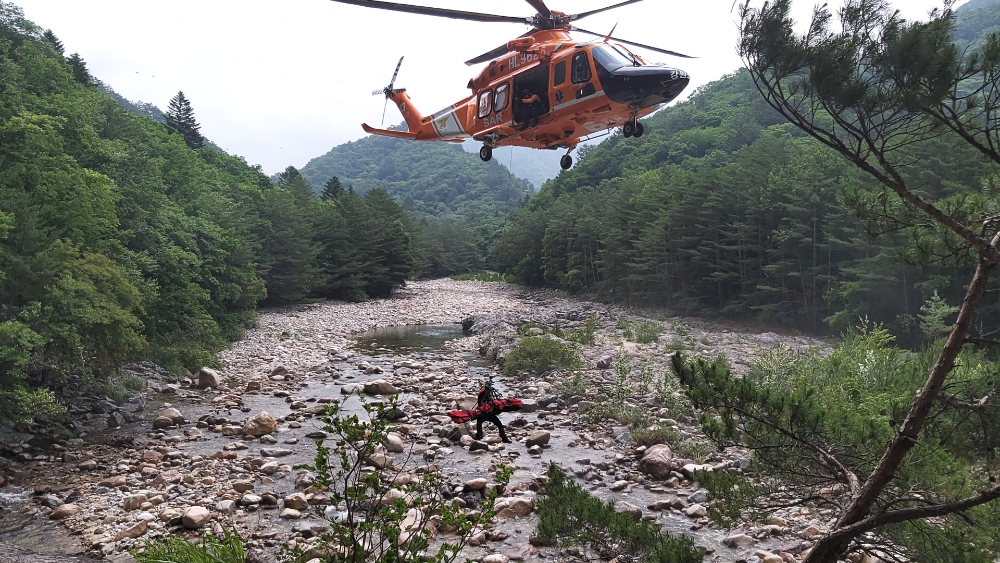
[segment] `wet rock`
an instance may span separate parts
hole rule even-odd
[[[123,487],[127,485],[127,475],[115,475],[104,479],[98,483],[98,486],[113,488]]]
[[[532,557],[538,551],[534,547],[527,543],[514,545],[503,552],[508,558],[509,560],[516,561],[523,561]]]
[[[481,563],[508,563],[508,558],[505,554],[495,553],[485,556],[481,561]]]
[[[221,375],[214,369],[207,367],[203,367],[199,372],[199,386],[203,388],[210,387],[217,390],[221,385],[222,381]]]
[[[215,506],[215,510],[220,513],[228,515],[235,513],[236,507],[236,502],[232,500],[224,500],[219,502]]]
[[[279,518],[286,519],[297,519],[301,518],[301,512],[298,510],[290,508],[285,508],[279,513]]]
[[[485,489],[488,482],[486,478],[476,478],[468,480],[464,483],[464,491],[473,491]]]
[[[477,440],[473,440],[469,446],[469,452],[480,451],[488,451],[489,447],[487,443],[483,441]]]
[[[233,489],[240,493],[245,493],[245,492],[254,490],[255,486],[251,481],[243,480],[233,481],[232,485]]]
[[[263,457],[283,457],[294,454],[292,450],[280,448],[261,448],[260,452]]]
[[[505,497],[507,498],[498,499],[495,504],[495,511],[499,517],[508,519],[516,517],[525,517],[533,512],[535,505],[535,499],[528,497]]]
[[[644,473],[659,479],[663,479],[669,477],[674,467],[672,459],[672,453],[669,447],[664,444],[656,444],[645,451],[638,465],[639,470]]]
[[[371,395],[393,395],[398,394],[398,390],[394,385],[383,379],[377,379],[377,380],[364,384],[364,393]]]
[[[148,502],[148,497],[144,494],[138,493],[131,495],[127,496],[123,504],[123,510],[129,511],[137,509],[141,507],[143,503]]]
[[[184,510],[181,517],[181,522],[184,527],[190,529],[198,529],[207,524],[211,517],[211,513],[207,508],[200,506],[191,506]]]
[[[303,537],[308,538],[318,536],[330,530],[330,527],[328,523],[311,520],[304,520],[294,524],[291,530],[295,533],[300,533]]]
[[[723,539],[722,544],[730,548],[747,547],[754,545],[756,541],[752,537],[745,534],[734,534]]]
[[[684,509],[684,513],[689,517],[694,518],[701,518],[707,516],[707,509],[703,506],[699,504],[693,504]]]
[[[383,444],[389,452],[400,453],[404,451],[404,443],[402,437],[394,432],[387,433],[383,441]]]
[[[627,514],[636,522],[640,521],[642,517],[642,509],[630,503],[622,501],[615,502],[615,510],[618,512]]]
[[[256,504],[259,504],[263,501],[262,496],[250,493],[245,493],[241,498],[239,502],[240,506],[248,506]]]
[[[170,427],[174,425],[173,421],[169,418],[164,416],[159,416],[153,420],[152,425],[153,429],[165,429]]]
[[[541,445],[534,445],[528,448],[528,453],[531,455],[536,456],[540,456],[543,452],[544,451]]]
[[[82,512],[82,508],[75,504],[69,503],[67,504],[62,504],[50,513],[49,518],[59,520],[64,519]]]
[[[628,485],[628,481],[624,480],[620,480],[615,482],[609,486],[609,490],[617,492],[625,489]]]
[[[539,445],[537,446],[542,446],[548,444],[550,439],[550,432],[543,430],[540,430],[533,432],[527,440],[525,444],[529,447]]]
[[[308,503],[306,495],[302,493],[293,493],[284,497],[283,502],[285,507],[297,510],[301,510],[308,507]]]
[[[168,418],[175,424],[183,424],[185,421],[184,417],[178,409],[173,407],[163,409],[159,416]]]
[[[267,411],[263,411],[255,416],[251,417],[243,424],[242,431],[245,435],[259,437],[275,432],[277,428],[277,422]]]
[[[116,534],[113,541],[117,542],[127,538],[136,538],[140,537],[146,533],[150,523],[146,520],[141,520],[129,528],[121,531]]]

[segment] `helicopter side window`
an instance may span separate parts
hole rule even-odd
[[[561,61],[556,64],[554,68],[553,79],[553,86],[558,86],[564,83],[566,79],[566,61]]]
[[[505,83],[496,87],[496,92],[493,107],[494,112],[498,113],[506,109],[509,99],[508,93],[509,87],[509,83]]]
[[[481,93],[479,99],[479,107],[478,114],[479,118],[485,118],[490,114],[492,105],[492,90],[488,90]]]
[[[591,78],[591,70],[588,57],[586,52],[580,52],[575,54],[572,60],[572,68],[571,79],[573,83],[581,83],[588,82]]]

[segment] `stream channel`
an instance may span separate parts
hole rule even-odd
[[[604,500],[623,501],[642,508],[669,495],[686,497],[695,490],[661,488],[657,483],[630,483],[624,491],[610,492],[608,484],[624,477],[613,450],[589,448],[578,432],[586,431],[572,423],[572,415],[564,410],[541,408],[533,412],[524,411],[502,415],[514,444],[492,443],[490,451],[471,453],[461,445],[444,443],[438,434],[453,424],[412,419],[404,421],[417,427],[422,435],[411,442],[415,459],[432,447],[447,479],[460,482],[476,477],[488,477],[496,463],[502,462],[514,466],[511,489],[544,475],[550,461],[579,474],[582,466],[597,478],[584,483],[585,488]],[[507,397],[525,397],[532,389],[530,381],[504,378],[480,356],[450,348],[447,342],[466,337],[460,324],[399,326],[375,329],[355,335],[354,346],[333,358],[330,372],[297,375],[294,380],[300,388],[290,395],[321,403],[343,399],[344,386],[362,384],[379,378],[392,379],[393,364],[403,361],[432,363],[450,361],[465,364],[447,381],[441,381],[442,390],[464,393],[473,399],[482,381],[495,376],[495,386]],[[141,444],[156,436],[149,424],[166,405],[178,407],[189,422],[207,414],[222,415],[238,421],[264,410],[286,420],[275,434],[278,443],[270,447],[290,450],[279,462],[296,467],[314,462],[314,441],[305,435],[321,430],[322,424],[318,419],[289,412],[289,393],[245,393],[241,408],[222,408],[199,391],[185,388],[178,392],[150,397],[141,422],[116,430],[115,434],[130,434]],[[0,495],[0,541],[10,542],[23,548],[48,553],[81,553],[79,539],[60,526],[28,516],[23,508],[31,499],[30,491],[19,491],[10,487]],[[692,534],[696,543],[717,553],[732,552],[720,544],[724,532],[703,527],[692,532],[694,521],[675,510],[656,512],[642,511],[672,533]],[[162,437],[190,455],[210,456],[241,438],[205,431],[202,438],[193,441],[183,437],[183,430],[172,430]],[[276,545],[293,524],[277,518],[277,511],[262,510],[241,517],[257,537],[266,532]],[[493,550],[526,543],[536,524],[535,516],[499,521],[496,527],[510,536]],[[529,455],[524,441],[534,430],[548,430],[552,436],[542,455]],[[277,475],[269,490],[281,496],[295,491],[294,471],[286,476]],[[357,367],[364,362],[383,367],[383,374],[366,374]],[[258,444],[246,438],[241,455],[257,456]],[[412,400],[425,401],[430,398],[404,392],[400,397],[400,405]],[[352,396],[344,403],[345,411],[359,410],[358,399]],[[486,435],[498,441],[493,425],[485,424]],[[119,503],[113,490],[106,501]],[[474,558],[486,552],[475,552],[466,554]],[[240,478],[237,469],[228,478]],[[297,427],[287,425],[290,420],[299,422]],[[601,430],[589,428],[595,435]]]

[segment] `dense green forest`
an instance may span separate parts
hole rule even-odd
[[[320,200],[294,167],[285,171],[276,184],[242,159],[207,147],[192,149],[181,134],[171,134],[163,124],[121,109],[118,102],[100,89],[79,54],[66,55],[56,35],[25,20],[18,6],[0,1],[0,418],[25,422],[37,415],[57,413],[61,408],[50,389],[100,387],[126,362],[147,357],[175,371],[213,364],[215,355],[255,322],[257,306],[321,298],[363,299],[385,295],[421,273],[441,275],[473,267],[477,250],[452,228],[423,226],[384,190],[371,188],[363,196],[347,188]]]
[[[524,209],[518,210],[495,249],[496,263],[523,283],[599,293],[633,304],[660,304],[678,313],[753,319],[821,333],[830,326],[837,333],[865,318],[888,325],[904,342],[915,343],[925,336],[920,329],[921,308],[939,298],[957,304],[967,283],[967,272],[953,267],[964,255],[930,257],[915,222],[892,216],[899,203],[857,169],[787,123],[764,102],[744,70],[700,88],[690,99],[646,119],[647,135],[639,139],[616,136],[587,151],[576,167],[545,185]],[[991,165],[970,147],[946,134],[910,148],[910,165],[904,169],[907,181],[925,196],[952,210],[983,189],[996,195]],[[956,36],[965,37],[971,30],[990,30],[1000,23],[1000,3],[957,13]]]
[[[473,241],[477,263],[484,256],[510,211],[520,205],[532,192],[530,184],[514,176],[496,159],[485,163],[456,144],[431,142],[423,143],[374,135],[335,147],[326,154],[313,159],[300,170],[318,194],[332,177],[345,187],[350,186],[360,194],[377,187],[386,191],[433,230],[460,233],[464,241]]]

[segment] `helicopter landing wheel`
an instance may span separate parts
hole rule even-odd
[[[642,123],[636,122],[634,128],[633,137],[638,138],[642,136],[644,132],[644,127]]]
[[[492,156],[492,148],[485,145],[480,148],[479,155],[482,161],[487,162],[491,160]]]
[[[563,170],[568,170],[572,165],[572,157],[568,154],[561,156],[560,165]]]
[[[622,133],[625,138],[633,137],[635,130],[635,123],[631,121],[624,123],[622,129]]]

